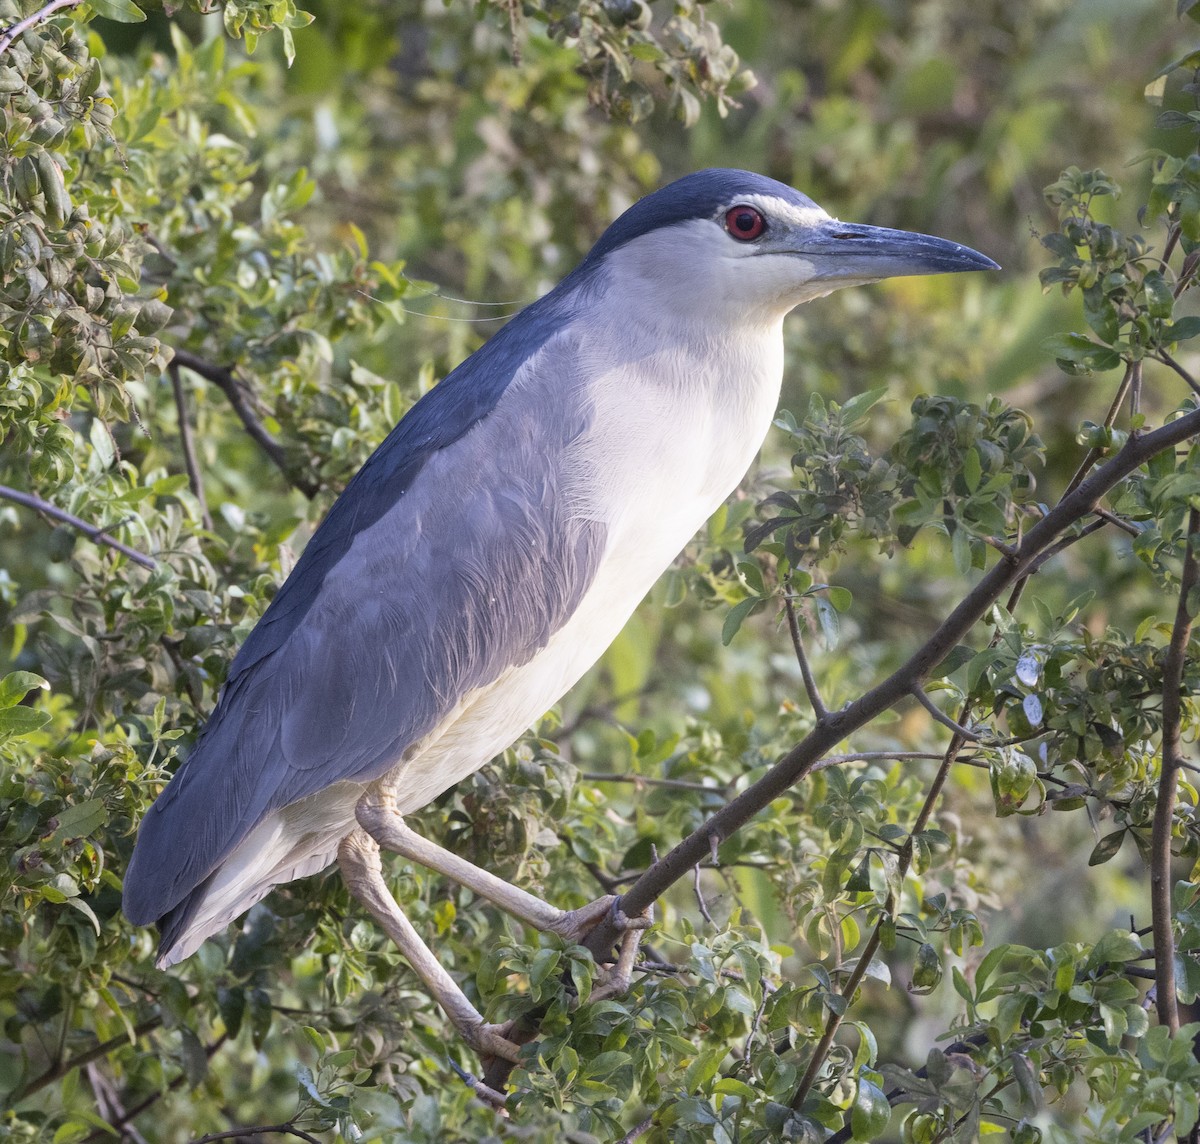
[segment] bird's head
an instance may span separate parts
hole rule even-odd
[[[963,245],[923,234],[838,221],[804,195],[773,179],[741,170],[709,169],[686,176],[640,200],[611,225],[594,247],[580,270],[605,268],[605,280],[631,309],[641,307],[678,319],[686,315],[705,323],[722,321],[775,325],[795,306],[843,287],[864,284],[892,277],[996,269],[996,262]]]

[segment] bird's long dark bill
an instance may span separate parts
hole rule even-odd
[[[1000,269],[999,265],[988,257],[966,246],[933,236],[900,230],[835,222],[807,235],[798,254],[836,260],[839,267],[854,277],[876,278]]]

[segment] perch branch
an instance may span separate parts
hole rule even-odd
[[[79,530],[95,542],[108,546],[122,553],[141,566],[153,570],[158,566],[154,559],[126,545],[110,536],[105,529],[93,525],[65,511],[34,495],[0,485],[0,497],[35,510]]]

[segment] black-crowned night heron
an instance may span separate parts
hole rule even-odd
[[[415,405],[346,487],[234,660],[218,704],[191,753],[144,819],[124,887],[124,912],[134,924],[159,923],[161,966],[178,962],[278,885],[340,862],[345,877],[473,1046],[514,1060],[517,1047],[485,1023],[400,912],[381,875],[380,846],[447,875],[528,923],[578,940],[614,903],[609,897],[579,911],[562,912],[413,834],[402,820],[503,750],[560,698],[607,648],[653,583],[746,473],[773,418],[783,370],[782,319],[793,307],[841,288],[895,276],[992,269],[996,263],[966,247],[939,238],[836,221],[803,194],[761,175],[722,169],[693,173],[641,200],[613,223],[577,269],[513,320]]]

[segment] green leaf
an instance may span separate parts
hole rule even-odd
[[[763,603],[762,598],[752,597],[740,602],[733,607],[727,615],[722,628],[722,644],[728,646],[741,627],[746,618],[761,607]]]
[[[35,689],[49,690],[49,682],[39,675],[25,671],[14,671],[0,679],[0,709],[12,707],[18,704],[31,691]]]
[[[1090,854],[1088,861],[1088,866],[1095,866],[1103,864],[1115,857],[1120,850],[1128,831],[1123,828],[1107,835],[1100,839]]]
[[[684,1087],[686,1091],[693,1092],[703,1087],[717,1072],[721,1062],[728,1053],[728,1048],[723,1045],[703,1052],[690,1063],[684,1073]]]
[[[0,741],[29,734],[43,727],[51,718],[50,713],[23,706],[0,708]]]
[[[146,21],[146,14],[130,0],[89,0],[89,4],[98,16],[115,21],[125,23],[136,23]]]
[[[851,1111],[851,1129],[855,1140],[872,1141],[885,1131],[890,1120],[891,1110],[886,1094],[880,1087],[866,1077],[860,1077]]]
[[[61,842],[69,839],[86,837],[93,834],[108,821],[109,815],[102,799],[94,798],[68,807],[57,815],[58,825],[54,832],[54,838]]]
[[[847,426],[852,426],[866,415],[872,407],[889,395],[889,387],[881,387],[858,394],[851,398],[841,406],[841,415],[842,423]]]
[[[972,660],[976,654],[975,649],[963,644],[955,646],[943,660],[936,667],[931,674],[930,679],[944,679]]]
[[[846,614],[850,609],[853,602],[853,596],[850,590],[843,587],[829,586],[826,590],[825,595],[829,602],[839,614]]]

